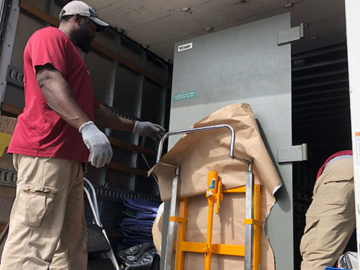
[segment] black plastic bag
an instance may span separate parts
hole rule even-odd
[[[144,244],[139,244],[124,250],[118,251],[116,255],[119,261],[121,267],[126,270],[159,270],[159,256],[153,244],[151,243],[142,243]]]

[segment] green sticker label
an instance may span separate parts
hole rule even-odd
[[[196,96],[196,91],[191,91],[193,92],[188,92],[177,94],[176,93],[173,97],[173,101],[178,101],[188,99],[195,98]]]

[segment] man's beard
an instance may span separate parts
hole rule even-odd
[[[91,50],[91,46],[92,38],[90,37],[89,30],[89,24],[87,20],[82,20],[81,22],[80,29],[78,35],[77,41],[77,45],[83,52],[87,53]]]

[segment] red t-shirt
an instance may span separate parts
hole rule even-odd
[[[24,81],[25,107],[23,112],[19,117],[8,150],[9,153],[14,153],[24,155],[39,157],[53,157],[83,162],[87,162],[89,153],[78,130],[70,125],[49,107],[37,82],[35,67],[44,65],[49,63],[54,67],[61,72],[63,76],[68,83],[79,106],[87,115],[92,121],[94,118],[94,111],[99,105],[94,96],[91,79],[84,62],[76,47],[72,42],[63,32],[56,28],[52,27],[47,27],[35,32],[29,39],[24,51]]]

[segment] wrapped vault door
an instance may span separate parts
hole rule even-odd
[[[276,158],[280,154],[279,149],[292,146],[291,135],[291,64],[290,45],[278,46],[278,32],[290,28],[290,14],[283,14],[277,16],[219,31],[195,38],[177,43],[175,47],[172,100],[170,119],[170,130],[188,129],[194,123],[211,113],[229,104],[238,103],[249,103],[263,130],[270,147],[269,152],[275,156],[275,164],[279,170],[283,184],[277,195],[277,200],[270,214],[265,227],[275,256],[276,269],[281,270],[293,269],[293,221],[292,198],[292,163],[278,164]],[[170,148],[177,140],[173,137],[170,141]]]

